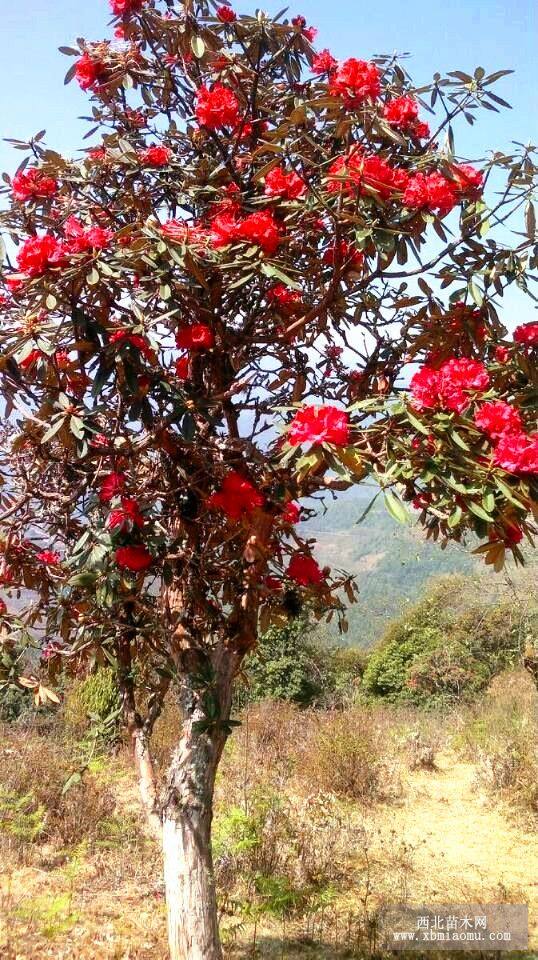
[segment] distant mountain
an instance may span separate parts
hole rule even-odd
[[[302,524],[301,533],[317,538],[318,545],[315,552],[320,563],[355,574],[360,593],[359,602],[348,609],[349,632],[339,640],[347,645],[367,647],[379,639],[388,621],[398,615],[404,606],[416,600],[430,578],[444,574],[458,572],[471,574],[481,568],[469,550],[454,544],[443,550],[440,545],[426,540],[422,528],[414,521],[404,525],[397,523],[387,512],[381,496],[361,523],[356,524],[368,503],[368,499],[362,496],[353,498],[345,497],[328,505],[326,512]],[[331,635],[338,636],[337,630],[330,629]]]

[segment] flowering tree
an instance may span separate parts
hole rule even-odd
[[[504,104],[491,87],[505,72],[454,73],[418,90],[395,57],[337,62],[328,51],[313,52],[314,31],[302,17],[237,16],[230,6],[185,0],[180,10],[169,0],[111,0],[116,39],[61,49],[76,58],[68,73],[91,97],[90,132],[101,140],[75,161],[46,148],[41,134],[17,146],[26,158],[3,190],[11,200],[1,219],[8,250],[2,275],[1,369],[6,413],[2,449],[2,580],[8,598],[25,586],[30,598],[24,611],[2,605],[3,680],[32,688],[37,699],[55,699],[55,692],[22,667],[24,646],[38,644],[53,676],[59,663],[109,662],[115,667],[149,823],[163,834],[171,957],[210,960],[220,957],[210,846],[213,789],[217,766],[229,731],[232,685],[261,628],[297,615],[305,603],[319,616],[338,616],[345,630],[343,595],[355,600],[355,585],[344,572],[321,569],[297,523],[336,491],[372,476],[396,519],[406,519],[404,501],[413,500],[428,536],[443,542],[476,533],[486,562],[500,569],[507,549],[522,563],[521,538],[532,541],[538,467],[536,420],[538,323],[525,323],[509,336],[497,312],[508,285],[532,295],[536,262],[532,147],[490,156],[478,168],[455,159],[453,125]],[[151,731],[171,688],[180,699],[184,720],[162,791],[157,790],[151,762]]]

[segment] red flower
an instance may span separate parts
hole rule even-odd
[[[61,558],[59,554],[53,551],[48,550],[44,550],[37,554],[36,555],[36,559],[45,564],[49,566],[54,566],[59,564]]]
[[[141,354],[151,363],[155,363],[156,357],[155,352],[150,346],[145,338],[141,334],[130,333],[126,330],[118,330],[111,335],[110,340],[110,345],[117,344],[121,346],[128,344],[135,348]]]
[[[225,477],[219,491],[211,495],[207,501],[208,508],[220,509],[231,520],[238,521],[244,516],[250,515],[255,510],[264,506],[265,500],[264,496],[259,492],[251,482],[235,471],[230,471]]]
[[[265,195],[273,197],[280,197],[291,200],[298,199],[305,195],[307,188],[305,182],[293,171],[286,173],[282,167],[275,167],[269,172],[265,178]]]
[[[348,413],[330,405],[324,406],[305,406],[296,413],[291,423],[287,441],[293,446],[309,443],[315,446],[325,443],[343,446],[349,444],[349,417]]]
[[[128,16],[141,10],[144,0],[110,0],[110,6],[113,14],[117,16]]]
[[[279,311],[287,316],[293,315],[299,312],[303,309],[303,303],[301,293],[283,284],[277,284],[267,291],[267,300],[275,305]]]
[[[505,543],[509,545],[515,545],[521,542],[523,538],[523,531],[517,523],[509,523],[505,525],[503,533]]]
[[[259,245],[265,254],[270,256],[276,252],[280,242],[280,232],[278,226],[271,211],[259,211],[248,216],[241,222],[239,232],[240,239],[249,243]]]
[[[507,433],[500,437],[494,453],[494,463],[508,472],[516,474],[538,474],[538,433],[530,435],[522,433]]]
[[[210,89],[205,86],[200,87],[197,93],[197,100],[195,112],[199,123],[212,131],[224,127],[237,127],[239,120],[239,101],[231,88],[217,83]]]
[[[312,71],[316,74],[330,73],[332,71],[337,67],[338,61],[333,56],[328,49],[319,52],[314,58],[312,64]]]
[[[129,545],[128,546],[118,547],[115,552],[115,556],[118,566],[137,572],[147,569],[152,564],[153,559],[145,545]]]
[[[106,66],[97,58],[93,58],[86,50],[76,62],[75,67],[75,77],[79,84],[82,90],[86,90],[94,88],[104,77],[106,70]]]
[[[509,358],[509,352],[508,348],[502,345],[498,345],[495,349],[495,355],[494,353],[495,358],[498,362],[503,364],[507,362]]]
[[[538,322],[531,322],[526,324],[520,325],[514,330],[514,341],[523,345],[534,346],[538,346]]]
[[[105,503],[110,501],[123,492],[125,485],[126,478],[124,474],[116,472],[112,472],[103,479],[101,485],[99,495],[101,502]]]
[[[300,29],[304,36],[308,39],[310,43],[313,43],[318,32],[317,28],[311,27],[307,27],[307,22],[305,16],[300,15],[292,18],[292,24]]]
[[[456,186],[439,172],[433,172],[428,174],[417,173],[410,177],[403,196],[403,205],[410,209],[426,209],[431,212],[437,211],[440,216],[444,216],[452,210],[457,201]]]
[[[145,149],[138,151],[137,155],[140,163],[146,166],[159,167],[163,167],[169,164],[172,153],[170,149],[165,146],[153,145]]]
[[[193,324],[179,330],[176,335],[176,346],[180,349],[203,350],[211,349],[214,346],[215,340],[213,332],[206,324]]]
[[[61,265],[64,258],[65,248],[57,239],[50,234],[39,236],[32,236],[25,241],[17,256],[17,262],[19,269],[30,277],[36,277],[42,275],[48,268]]]
[[[427,366],[423,367],[414,374],[410,386],[414,406],[420,409],[428,408],[433,409],[450,410],[460,413],[464,412],[472,401],[469,394],[486,390],[489,384],[489,374],[481,362],[466,358],[448,360],[438,369]]]
[[[217,8],[216,15],[219,20],[224,23],[232,23],[237,20],[237,16],[235,12],[232,8],[228,6],[223,4]]]
[[[348,192],[362,194],[364,186],[371,188],[381,199],[386,200],[392,197],[395,192],[401,192],[405,190],[409,179],[408,174],[404,171],[391,166],[387,161],[377,155],[371,156],[365,156],[359,148],[353,148],[347,156],[338,158],[328,169],[329,177],[338,178],[329,180],[328,189],[333,192],[343,189]]]
[[[421,123],[418,119],[418,103],[413,97],[406,95],[402,95],[387,102],[384,107],[383,114],[388,123],[405,133],[407,133],[418,138],[424,138],[429,136],[429,128],[427,124]]]
[[[337,66],[329,79],[329,89],[331,94],[342,97],[346,105],[350,107],[357,107],[370,98],[378,98],[380,91],[380,73],[376,64],[353,58],[350,58]]]
[[[0,616],[6,615],[7,611],[7,606],[4,600],[0,598]]]
[[[477,170],[472,166],[468,164],[455,164],[451,167],[451,171],[456,181],[456,189],[460,195],[468,197],[476,197],[482,190],[484,177],[482,171]]]
[[[294,502],[289,502],[286,506],[282,515],[282,521],[287,524],[293,525],[299,522],[301,518],[301,507]]]
[[[30,369],[35,363],[41,359],[48,359],[46,355],[42,353],[39,349],[35,348],[23,359],[19,363],[19,367],[22,369]]]
[[[264,581],[264,584],[268,590],[273,591],[279,591],[282,587],[282,581],[277,577],[273,575],[267,575]]]
[[[317,585],[323,582],[325,577],[317,562],[314,558],[300,554],[295,554],[292,557],[288,566],[287,575],[296,582],[302,586]]]
[[[475,415],[475,424],[492,439],[498,438],[507,433],[522,433],[522,427],[521,417],[519,411],[509,404],[502,401],[485,402],[477,411]]]
[[[126,497],[121,497],[121,507],[112,510],[109,516],[107,523],[108,528],[112,530],[118,530],[122,532],[128,531],[134,527],[142,527],[144,524],[144,517],[140,512],[138,503],[136,500]]]
[[[58,183],[54,178],[45,176],[38,168],[32,168],[26,171],[20,171],[13,176],[12,183],[12,190],[14,198],[19,201],[24,202],[31,199],[42,199],[49,198],[55,195],[58,189]]]
[[[167,239],[180,243],[188,245],[201,245],[206,243],[208,238],[207,232],[201,227],[194,223],[188,223],[182,220],[172,219],[161,225],[161,231]]]
[[[186,381],[190,379],[191,375],[190,370],[190,359],[188,355],[183,356],[178,358],[175,363],[175,373],[178,378],[182,381]]]
[[[66,222],[64,226],[65,234],[67,238],[69,252],[76,253],[88,252],[95,250],[106,248],[113,237],[113,232],[107,229],[97,226],[84,227],[73,215]]]

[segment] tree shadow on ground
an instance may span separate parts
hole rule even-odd
[[[252,944],[231,946],[224,952],[225,960],[395,960],[448,960],[469,960],[469,953],[460,951],[441,952],[437,951],[418,952],[390,951],[371,952],[363,948],[343,947],[321,942],[283,940],[277,937],[262,936],[258,939],[255,948]],[[510,952],[510,960],[538,960],[538,950]],[[480,952],[475,954],[476,960],[498,960],[499,956],[498,952]]]

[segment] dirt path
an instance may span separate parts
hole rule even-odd
[[[528,902],[531,933],[530,946],[538,947],[538,832],[522,822],[518,824],[517,815],[499,805],[494,806],[475,784],[475,767],[447,755],[439,757],[437,771],[418,771],[408,775],[401,805],[387,810],[381,821],[381,835],[392,834],[410,846],[409,857],[411,868],[408,884],[409,900],[417,902],[498,902],[503,901]]]

